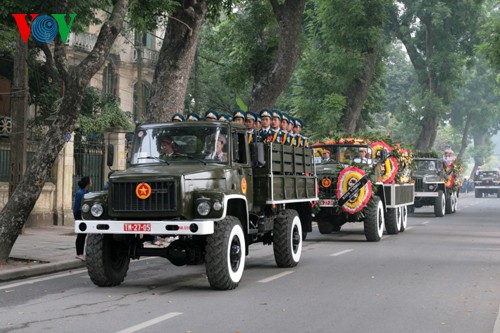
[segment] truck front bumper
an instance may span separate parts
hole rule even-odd
[[[415,192],[415,197],[438,197],[438,192]]]
[[[165,235],[208,235],[214,233],[214,220],[170,221],[137,221],[115,220],[75,220],[75,232],[86,234],[142,234]]]

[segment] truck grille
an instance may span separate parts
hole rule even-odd
[[[335,177],[320,177],[322,176],[318,177],[319,187],[319,196],[322,198],[336,198],[336,186],[337,178]],[[323,178],[328,178],[332,182],[330,187],[324,187],[322,184],[322,179],[325,179]]]
[[[421,178],[416,178],[414,179],[415,183],[415,191],[418,192],[423,192],[424,190],[423,179]]]
[[[136,196],[136,188],[140,182],[122,183],[113,183],[111,194],[111,206],[114,212],[136,212],[140,211],[149,212],[164,212],[177,210],[176,187],[175,180],[170,181],[152,182],[148,182],[151,188],[151,195],[146,199],[141,199]]]

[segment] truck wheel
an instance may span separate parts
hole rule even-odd
[[[329,234],[333,232],[333,226],[330,222],[326,221],[319,221],[317,222],[318,226],[318,229],[321,235],[322,234]]]
[[[367,213],[365,217],[364,224],[364,231],[367,241],[378,241],[382,238],[384,226],[384,217],[383,204],[379,197],[374,196],[374,203],[373,207],[368,208]]]
[[[112,234],[90,234],[87,236],[86,255],[86,264],[90,278],[95,285],[102,287],[116,286],[123,282],[129,268],[130,258],[128,254],[128,242],[115,240]]]
[[[211,287],[218,290],[228,290],[235,289],[241,280],[245,264],[246,249],[245,240],[245,236],[239,219],[233,216],[227,216],[226,218],[216,223],[214,233],[208,236],[206,242],[205,266],[208,279]]]
[[[445,213],[447,214],[451,214],[455,213],[456,209],[457,200],[455,192],[451,192],[451,194],[446,196],[446,206]]]
[[[475,190],[475,198],[481,198],[482,196],[482,195],[481,191],[477,190]]]
[[[319,229],[320,234],[329,234],[333,232],[334,231],[333,224],[329,219],[329,217],[324,215],[322,215],[317,218],[318,231]]]
[[[445,214],[445,209],[446,201],[444,192],[440,190],[439,192],[438,190],[438,196],[435,200],[434,207],[434,212],[436,217],[443,217]]]
[[[400,213],[401,219],[400,232],[404,232],[405,231],[407,227],[408,215],[408,206],[404,206],[400,207]]]
[[[385,220],[385,228],[387,233],[390,234],[398,234],[400,230],[401,226],[401,213],[399,208],[389,208],[386,213]]]
[[[301,222],[296,210],[286,209],[280,212],[279,215],[274,222],[273,235],[273,248],[275,260],[278,267],[293,267],[297,265],[300,259],[302,250],[302,231]]]
[[[458,194],[457,192],[453,192],[452,197],[453,195],[452,206],[452,213],[456,213],[458,206]]]

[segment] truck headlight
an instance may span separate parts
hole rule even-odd
[[[86,203],[82,205],[81,209],[83,213],[88,213],[90,209],[90,206]]]
[[[91,211],[92,216],[97,217],[101,217],[104,211],[104,210],[103,206],[99,203],[94,203],[92,206],[90,211]]]
[[[222,205],[219,201],[215,201],[213,205],[213,209],[216,211],[220,211],[222,209]]]
[[[200,216],[206,216],[210,213],[210,209],[211,209],[210,205],[207,201],[203,201],[199,203],[197,207],[197,211]]]
[[[431,184],[432,185],[428,185],[429,190],[434,190],[435,186]]]

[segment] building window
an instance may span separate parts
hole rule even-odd
[[[117,71],[114,64],[110,63],[104,68],[103,73],[103,92],[104,96],[108,95],[112,95],[113,96],[118,97],[118,88],[117,90],[118,83],[117,85],[118,77]]]

